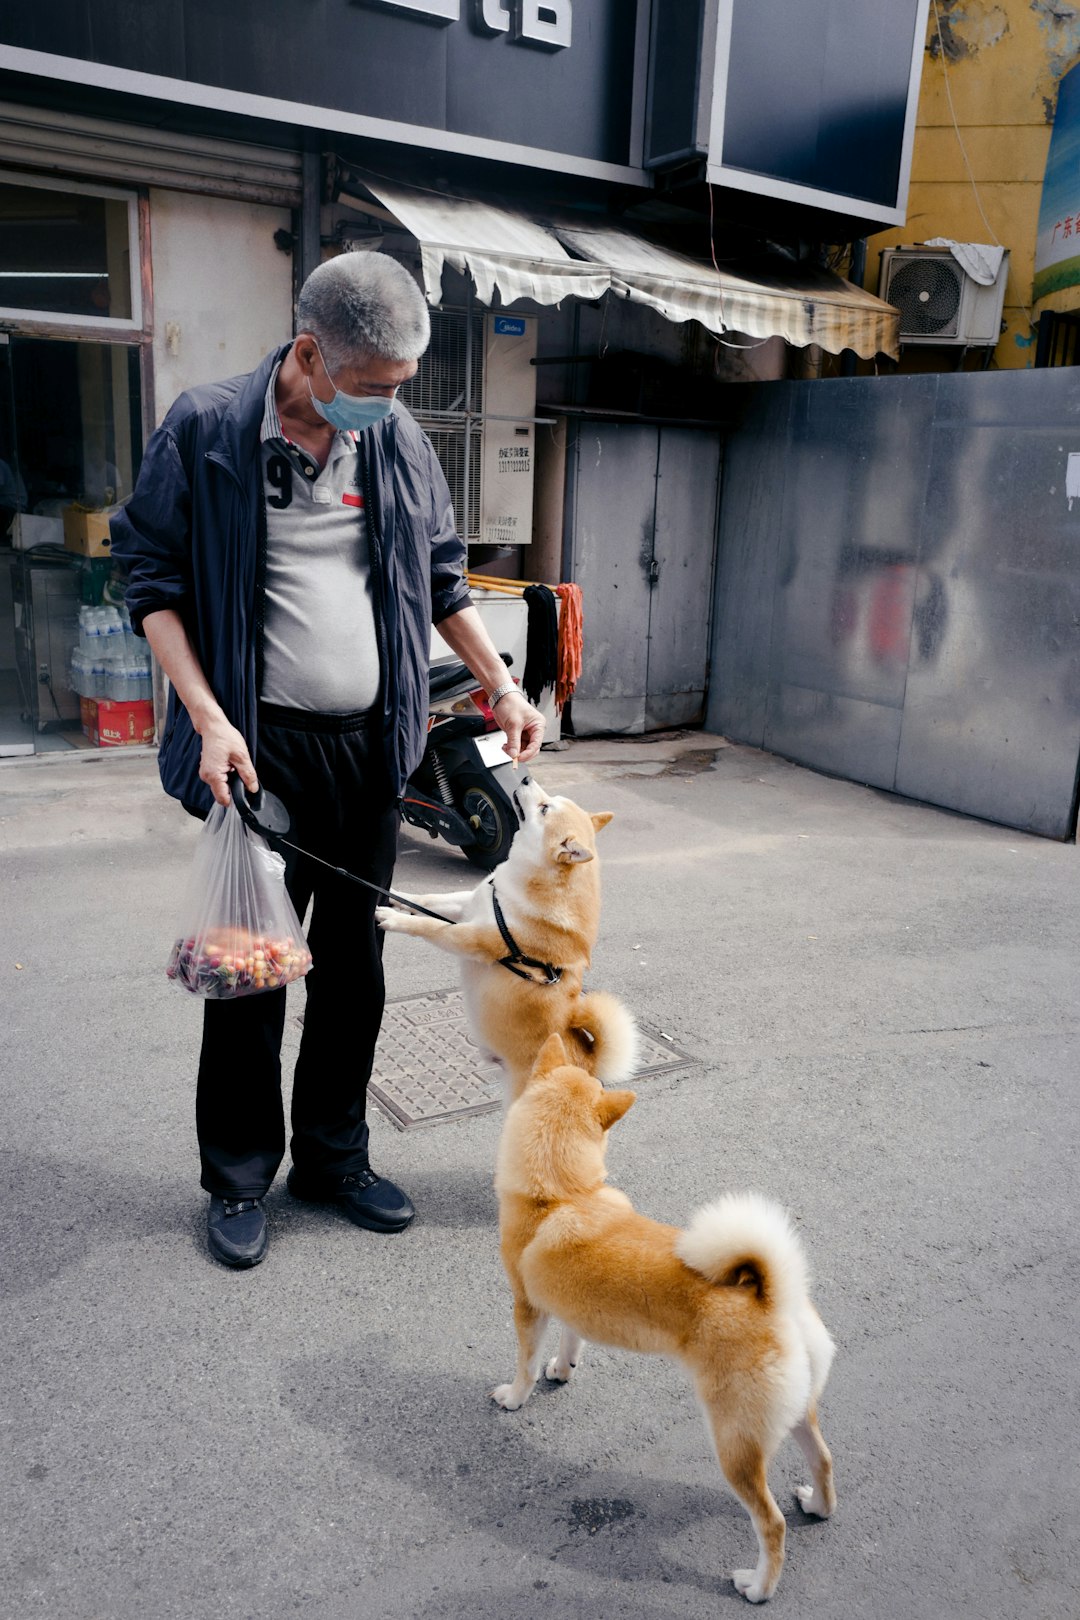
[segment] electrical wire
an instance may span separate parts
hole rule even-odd
[[[978,188],[966,150],[954,104],[938,4],[938,0],[931,0],[934,18],[947,101],[954,129],[964,165],[981,219],[995,246],[1004,247],[989,221],[982,204]],[[1017,288],[1017,301],[1027,319],[1029,328],[1034,330],[1036,325],[1029,309],[1020,296]],[[1015,281],[1010,260],[1009,275]]]
[[[712,183],[707,181],[709,204],[709,235],[710,251],[713,267],[718,279],[718,286],[721,324],[726,325],[722,276],[715,249],[714,226],[714,189]],[[735,350],[755,350],[766,345],[772,341],[771,337],[749,343],[736,343],[724,338],[722,334],[713,334],[716,344]]]

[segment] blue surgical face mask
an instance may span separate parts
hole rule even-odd
[[[328,403],[321,400],[314,394],[308,379],[309,394],[316,410],[327,422],[340,431],[362,431],[385,419],[393,409],[393,396],[352,396],[335,387],[334,397]],[[333,381],[323,359],[324,370],[329,380]]]

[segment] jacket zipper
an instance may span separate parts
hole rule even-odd
[[[265,519],[261,504],[263,498],[261,466],[259,474],[259,493],[254,510],[249,507],[247,486],[232,463],[212,449],[205,452],[205,459],[223,471],[233,483],[254,522],[255,534],[255,572],[252,607],[254,645],[252,658],[254,686],[250,699],[251,727],[246,726],[247,715],[239,721],[233,719],[233,724],[242,724],[251,758],[255,763],[258,747],[256,714],[261,681],[263,604],[260,593],[265,584]]]
[[[363,453],[362,472],[372,567],[375,581],[378,610],[375,616],[377,641],[384,695],[384,721],[387,709],[391,706],[391,673],[386,632],[385,578],[381,546],[382,540],[375,514],[376,508],[372,499],[371,464],[370,452]],[[384,752],[388,753],[386,739],[384,735]],[[391,762],[388,756],[386,762],[389,768]]]

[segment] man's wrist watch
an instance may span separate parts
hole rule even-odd
[[[509,680],[497,686],[488,696],[489,707],[493,709],[502,698],[518,689],[513,681]]]

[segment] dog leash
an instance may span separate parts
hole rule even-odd
[[[389,889],[379,886],[327,861],[302,848],[279,834],[268,836],[268,841],[283,844],[308,859],[322,865],[335,874],[372,891],[376,894],[412,911],[452,925],[454,921],[435,911],[429,909]]]
[[[229,783],[233,801],[243,821],[273,845],[282,844],[337,875],[369,890],[413,912],[453,925],[455,921],[387,888],[375,884],[304,849],[286,837],[285,832],[291,829],[291,818],[283,802],[265,789],[258,789],[253,804],[238,774],[233,772]],[[509,954],[497,963],[531,984],[557,985],[564,969],[531,957],[522,952],[510,932],[496,895],[493,876],[487,880],[491,887],[495,920]],[[538,981],[522,968],[537,968],[546,976]]]
[[[283,802],[275,795],[261,788],[250,798],[239,775],[235,772],[230,775],[230,789],[233,801],[243,821],[275,847],[280,843],[336,874],[410,910],[447,923],[453,920],[329,862],[296,844],[284,835],[291,829],[291,817]]]

